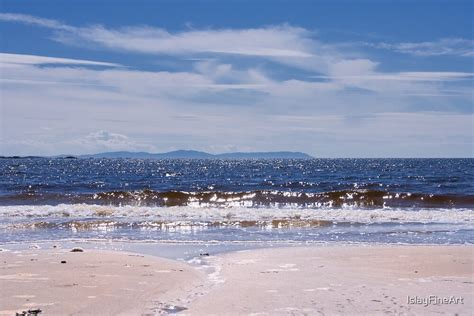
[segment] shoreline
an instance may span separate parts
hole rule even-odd
[[[43,250],[49,250],[72,249],[77,247],[88,250],[133,253],[148,256],[173,260],[189,263],[201,258],[200,254],[208,254],[212,257],[217,256],[224,256],[230,253],[234,253],[247,250],[261,250],[270,249],[314,247],[318,248],[339,247],[343,248],[352,247],[358,247],[362,248],[373,247],[382,247],[386,248],[401,247],[472,247],[474,250],[474,244],[468,243],[460,244],[452,243],[448,244],[424,243],[402,243],[368,242],[326,241],[227,241],[197,241],[191,240],[187,241],[165,240],[116,240],[94,239],[64,239],[60,240],[51,240],[31,241],[25,242],[19,241],[4,243],[0,243],[0,253],[12,251],[26,251],[34,249]]]
[[[13,249],[1,252],[0,296],[5,298],[0,309],[0,315],[8,315],[32,308],[40,308],[47,314],[127,314],[148,315],[174,313],[189,315],[249,314],[253,313],[280,314],[355,313],[376,314],[390,312],[409,314],[430,313],[468,313],[473,307],[472,296],[474,292],[473,271],[474,245],[437,245],[355,244],[341,243],[281,246],[260,248],[234,249],[218,252],[211,248],[175,249],[174,260],[164,258],[166,248],[156,248],[154,255],[142,253],[130,243],[130,249],[101,250],[84,247],[84,252],[68,252],[75,244],[63,244],[61,249]],[[413,300],[426,298],[432,295],[439,297],[463,297],[464,304],[427,305],[409,304],[408,297]],[[104,310],[104,306],[113,306],[114,311]],[[130,293],[142,293],[140,299]],[[76,303],[79,297],[83,298],[79,307]],[[22,243],[25,247],[34,243]],[[210,251],[198,253],[202,249]],[[188,253],[187,259],[182,255]]]

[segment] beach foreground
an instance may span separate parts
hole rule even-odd
[[[153,315],[159,312],[173,311],[173,306],[166,305],[163,301],[178,297],[185,298],[187,291],[195,291],[204,281],[204,275],[189,265],[172,260],[132,253],[89,250],[82,252],[70,252],[66,250],[34,250],[0,253],[1,266],[0,283],[0,315],[10,315],[30,309],[41,309],[45,315]]]
[[[37,250],[0,252],[2,265],[0,279],[1,315],[9,315],[32,308],[41,308],[45,315],[59,314],[91,315],[129,315],[179,313],[196,315],[253,314],[265,315],[286,314],[375,314],[391,313],[414,314],[470,314],[473,308],[473,246],[383,246],[337,245],[246,250],[202,258],[211,266],[206,274],[200,265],[190,265],[177,261],[128,253],[90,250],[75,253],[64,250]]]
[[[225,255],[217,259],[222,269],[220,273],[223,283],[215,287],[212,293],[194,302],[189,310],[190,314],[203,314],[211,312],[216,315],[222,315],[230,311],[234,314],[248,314],[252,313],[261,315],[292,314],[300,315],[363,314],[379,315],[384,313],[421,314],[443,313],[450,314],[471,314],[473,305],[473,248],[469,246],[329,246],[325,247],[302,247],[243,251]],[[425,298],[434,295],[440,298],[463,297],[463,303],[438,305],[408,304],[408,297]]]

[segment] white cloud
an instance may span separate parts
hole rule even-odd
[[[353,63],[344,62],[344,67],[335,67],[330,75],[321,75],[313,76],[313,78],[325,79],[330,80],[340,86],[351,87],[355,87],[383,94],[396,94],[400,96],[406,95],[431,96],[448,96],[471,97],[472,91],[463,86],[457,89],[452,89],[449,85],[465,81],[468,83],[472,81],[474,77],[474,73],[458,72],[384,72],[376,71],[374,67],[366,67],[363,65],[358,65],[345,67]]]
[[[375,73],[371,70],[368,74],[363,75],[361,74],[349,75],[317,76],[313,76],[313,78],[330,79],[364,79],[379,80],[402,81],[449,81],[470,80],[474,77],[474,73],[460,72],[406,72],[380,73]]]
[[[361,75],[374,72],[377,66],[377,63],[367,59],[345,59],[347,60],[342,60],[332,63],[329,70],[330,75],[335,77],[342,76]]]
[[[76,154],[115,150],[140,150],[156,152],[183,148],[220,151],[230,148],[234,150],[302,150],[318,156],[437,156],[449,154],[453,156],[466,156],[472,140],[470,133],[473,116],[459,113],[437,112],[402,113],[414,104],[417,99],[396,97],[385,94],[373,95],[346,92],[335,82],[307,82],[295,80],[269,83],[262,89],[267,93],[263,99],[244,107],[211,102],[198,103],[193,96],[197,94],[214,94],[204,84],[214,82],[200,74],[178,74],[139,72],[130,70],[57,68],[26,66],[22,70],[24,77],[28,74],[36,80],[63,81],[90,82],[97,80],[98,85],[43,85],[2,82],[2,122],[0,148],[1,154],[54,154],[67,153]],[[430,106],[442,105],[440,98],[430,98]],[[451,102],[444,104],[445,110],[450,108]],[[179,83],[187,81],[187,86]]]
[[[186,71],[143,71],[103,61],[93,61],[29,55],[2,54],[1,92],[0,149],[3,153],[37,154],[84,153],[111,150],[134,150],[163,151],[182,148],[209,150],[228,148],[235,150],[302,150],[320,156],[362,156],[439,155],[438,146],[442,146],[442,152],[458,156],[469,155],[468,145],[472,143],[472,114],[462,114],[462,106],[472,103],[472,72],[381,72],[382,65],[366,57],[348,57],[343,51],[317,41],[307,30],[288,26],[270,27],[241,30],[191,30],[174,34],[162,29],[149,27],[109,29],[102,26],[71,27],[55,21],[22,15],[0,14],[0,20],[32,24],[54,30],[56,38],[64,42],[75,39],[115,50],[128,50],[139,53],[176,55],[186,59],[197,57]],[[247,64],[232,61],[243,55],[257,57],[306,71],[313,80],[278,78],[268,66],[260,67],[259,62]],[[201,54],[222,54],[205,60]],[[392,146],[384,146],[384,142],[391,142]],[[228,58],[227,54],[239,55]]]
[[[44,65],[51,64],[74,65],[96,66],[119,67],[122,66],[114,63],[93,61],[88,60],[72,59],[52,57],[34,55],[16,54],[0,53],[0,62],[2,67],[6,67],[12,65]]]
[[[28,24],[59,30],[73,31],[74,28],[55,20],[42,18],[25,14],[7,13],[0,13],[0,21],[13,22]]]
[[[70,34],[61,33],[56,39],[67,42],[79,39],[114,49],[154,54],[179,54],[202,53],[231,54],[270,57],[311,57],[310,48],[309,32],[303,29],[289,26],[280,26],[251,29],[192,30],[172,33],[160,28],[144,27],[128,27],[114,30],[99,26],[92,26],[78,29],[74,33],[75,37],[69,38]]]
[[[249,29],[192,30],[172,33],[164,29],[151,27],[125,27],[118,29],[109,29],[99,25],[80,27],[73,27],[55,20],[45,19],[23,14],[2,13],[0,17],[1,21],[25,23],[48,28],[58,31],[55,36],[56,40],[64,43],[75,44],[84,42],[110,48],[143,53],[158,54],[179,54],[202,53],[231,54],[268,57],[311,57],[311,46],[315,43],[310,39],[311,33],[304,29],[286,25]]]
[[[129,143],[129,139],[127,136],[102,130],[96,132],[94,132],[86,136],[85,139],[89,142],[99,143],[106,144],[127,144]]]
[[[237,69],[231,64],[224,64],[220,63],[215,60],[210,61],[199,61],[194,64],[194,67],[197,72],[217,82],[224,83],[228,86],[235,85],[254,85],[257,87],[260,85],[265,85],[273,82],[261,71],[253,68],[242,70]]]
[[[185,95],[186,91],[240,89],[257,89],[271,81],[257,70],[253,69],[246,71],[235,70],[231,65],[214,64],[205,66],[201,64],[195,66],[200,70],[196,72],[173,72],[161,71],[157,72],[133,70],[116,64],[102,62],[98,62],[30,55],[0,54],[0,64],[3,70],[0,80],[6,83],[12,83],[28,85],[38,84],[45,85],[67,85],[96,86],[96,88],[126,92],[132,95],[159,95],[165,93],[169,95]],[[86,66],[112,66],[101,69],[96,69],[84,67],[70,67],[71,65]],[[52,63],[55,67],[47,67]]]
[[[99,25],[79,27],[73,27],[57,21],[20,14],[0,14],[0,20],[32,24],[56,30],[55,39],[64,43],[87,46],[87,44],[117,50],[124,50],[139,53],[179,55],[216,54],[235,54],[266,58],[274,62],[319,74],[314,76],[330,80],[341,87],[355,87],[379,92],[384,91],[409,93],[414,94],[414,90],[419,89],[418,94],[436,94],[432,89],[440,89],[425,82],[432,81],[449,81],[465,79],[472,80],[471,73],[451,72],[407,72],[389,73],[377,71],[378,63],[366,58],[349,58],[336,46],[327,45],[316,40],[311,32],[305,29],[286,25],[247,29],[193,30],[172,33],[161,28],[143,26],[112,29]],[[234,65],[219,62],[215,60],[198,60],[195,64],[195,71],[212,80],[214,84],[210,86],[208,82],[203,84],[214,89],[245,88],[262,88],[269,83],[267,77],[262,75],[262,71],[251,69],[243,70],[235,69]],[[373,44],[365,43],[380,48],[397,49],[418,54],[423,52],[414,49],[424,48],[423,53],[435,53],[435,49],[446,52],[455,52],[454,46],[472,46],[472,41],[457,39],[445,39],[437,42],[388,44],[384,43]],[[447,46],[452,48],[444,50],[440,49]],[[410,87],[410,82],[415,82],[414,86]],[[384,81],[401,81],[388,83]],[[237,87],[237,83],[244,86]]]
[[[401,53],[419,56],[441,56],[446,55],[466,57],[474,57],[474,40],[458,38],[445,38],[434,41],[416,42],[388,43],[383,42],[381,43],[364,43],[364,45],[371,46],[377,48],[391,50]]]
[[[73,144],[80,146],[84,150],[88,150],[91,152],[96,152],[101,150],[106,151],[114,151],[127,150],[138,151],[143,150],[148,151],[152,151],[155,149],[154,146],[147,144],[134,140],[127,136],[122,134],[116,133],[111,132],[103,130],[92,132],[85,136],[81,138],[72,141]]]

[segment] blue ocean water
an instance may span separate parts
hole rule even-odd
[[[178,242],[259,242],[263,241],[286,242],[318,242],[322,241],[428,243],[473,243],[474,203],[474,159],[360,159],[250,160],[182,160],[23,158],[19,159],[0,159],[0,242],[43,240],[89,239],[142,240]]]

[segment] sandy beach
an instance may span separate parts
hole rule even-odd
[[[474,247],[467,246],[323,246],[321,247],[303,247],[241,251],[214,258],[220,268],[220,282],[210,294],[194,302],[187,311],[191,314],[209,314],[220,315],[224,314],[285,315],[320,315],[347,314],[358,315],[405,314],[409,315],[422,314],[454,314],[467,315],[472,313],[474,291],[473,268]],[[423,305],[408,304],[408,296],[425,298],[431,295],[450,298],[454,296],[464,298],[463,304]]]
[[[193,265],[162,258],[122,252],[87,250],[80,252],[51,249],[0,252],[1,267],[0,284],[0,315],[9,315],[29,309],[41,309],[44,315],[149,315],[175,313],[186,315],[304,315],[363,314],[373,315],[388,314],[470,314],[473,308],[474,283],[473,276],[474,247],[470,246],[383,246],[335,245],[245,250],[201,258],[207,265]]]
[[[195,292],[204,281],[204,275],[188,265],[172,260],[123,252],[99,251],[87,249],[83,252],[69,252],[69,250],[34,250],[0,253],[1,266],[0,281],[0,315],[15,315],[15,313],[32,309],[42,309],[44,315],[151,315],[173,311],[173,307],[163,303],[170,298],[181,297],[185,299],[189,291]]]

